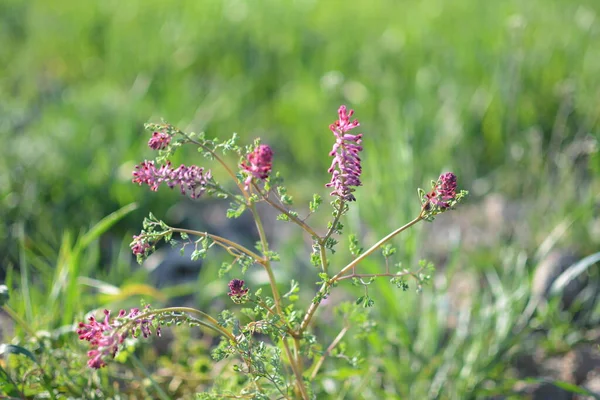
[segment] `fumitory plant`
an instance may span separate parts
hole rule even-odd
[[[322,197],[316,193],[309,205],[309,213],[303,217],[296,211],[279,174],[273,172],[273,163],[276,159],[271,147],[257,139],[249,146],[243,147],[237,144],[237,135],[225,141],[207,138],[204,134],[186,133],[168,124],[147,124],[146,128],[153,133],[147,145],[158,153],[156,159],[142,162],[133,170],[133,182],[156,191],[162,186],[178,187],[182,194],[195,198],[210,196],[229,200],[231,206],[227,213],[228,218],[235,218],[246,212],[251,213],[260,240],[256,248],[249,248],[223,237],[210,233],[172,227],[152,215],[145,219],[141,233],[133,237],[131,248],[140,263],[153,252],[160,240],[175,246],[193,246],[192,259],[205,258],[212,246],[222,247],[231,257],[232,261],[221,268],[220,274],[226,273],[239,266],[238,278],[230,281],[227,293],[233,303],[246,305],[241,311],[243,318],[237,316],[230,310],[224,310],[216,317],[199,310],[186,307],[152,308],[147,305],[141,309],[122,310],[113,318],[111,311],[105,309],[103,318],[98,320],[93,316],[78,325],[79,338],[89,342],[88,366],[95,369],[105,367],[123,347],[126,339],[160,335],[162,326],[183,323],[207,328],[217,333],[222,339],[211,353],[215,361],[234,356],[240,361],[235,366],[236,371],[247,376],[238,394],[246,398],[264,399],[277,398],[305,400],[315,398],[312,384],[318,376],[325,360],[335,349],[352,326],[344,326],[332,343],[323,347],[317,339],[313,322],[320,307],[338,285],[348,282],[365,288],[364,295],[343,309],[350,315],[353,308],[372,307],[375,300],[368,294],[367,287],[375,278],[385,278],[403,290],[407,290],[412,279],[418,289],[430,279],[430,265],[424,262],[414,268],[391,267],[388,261],[395,251],[388,242],[395,236],[421,221],[432,221],[436,215],[454,208],[466,195],[467,191],[457,191],[457,178],[451,171],[440,175],[428,191],[418,189],[419,205],[414,219],[390,233],[366,250],[361,249],[355,236],[350,235],[350,249],[353,259],[343,267],[330,262],[344,229],[342,222],[352,203],[356,201],[355,192],[361,184],[361,157],[363,134],[350,133],[359,126],[358,120],[350,120],[354,112],[341,105],[338,111],[338,118],[330,127],[334,141],[331,153],[330,182],[324,185],[331,190],[331,218],[326,225],[309,219],[322,204]],[[313,299],[306,309],[297,304],[298,283],[292,280],[290,291],[282,296],[274,271],[279,256],[269,245],[261,217],[257,211],[257,203],[265,203],[279,211],[279,220],[295,224],[312,238],[311,262],[318,270],[319,283]],[[175,151],[182,145],[195,145],[203,157],[214,161],[223,168],[234,184],[227,186],[216,180],[210,170],[194,165],[174,167],[169,160]],[[250,288],[241,277],[250,268],[263,268],[269,278],[270,293],[264,294],[262,288]],[[380,249],[387,260],[379,273],[362,273],[360,262]],[[213,392],[200,394],[200,398],[221,398],[234,393],[219,393],[216,386]],[[228,152],[240,156],[237,167],[228,165],[224,157]]]

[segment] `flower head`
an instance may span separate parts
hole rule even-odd
[[[329,155],[334,157],[331,165],[328,171],[332,176],[331,181],[324,186],[334,188],[330,195],[338,196],[341,199],[347,201],[355,201],[356,199],[353,194],[355,187],[361,186],[360,176],[362,171],[361,162],[359,154],[363,149],[361,145],[362,139],[362,134],[353,135],[346,132],[360,125],[358,120],[350,121],[350,117],[354,114],[354,110],[347,111],[346,107],[343,104],[338,111],[339,119],[334,123],[330,125],[330,129],[337,138]]]
[[[244,280],[234,279],[228,283],[230,291],[228,294],[234,302],[238,304],[247,301],[247,296],[249,289],[244,287]]]
[[[451,172],[446,172],[448,173],[441,174],[434,186],[431,192],[429,192],[426,196],[431,204],[438,207],[442,210],[444,210],[450,207],[450,201],[456,198],[457,180],[456,175]]]
[[[166,164],[157,168],[152,161],[144,161],[141,165],[137,165],[133,173],[133,182],[141,185],[144,183],[150,186],[151,190],[156,191],[161,183],[165,183],[171,188],[179,185],[182,194],[189,193],[191,198],[197,198],[201,196],[206,189],[206,185],[211,178],[211,174],[210,170],[204,171],[203,168],[193,165],[188,167],[182,164],[179,168],[174,169],[169,162]]]
[[[148,241],[144,240],[143,236],[141,235],[134,235],[133,237],[133,241],[130,245],[132,251],[134,255],[139,256],[137,255],[144,256],[148,250],[152,247]]]
[[[271,171],[272,167],[273,152],[269,145],[261,144],[255,148],[252,152],[247,155],[245,160],[240,163],[240,167],[247,173],[247,177],[245,181],[245,188],[247,191],[253,178],[264,180],[268,177]]]
[[[167,133],[163,132],[154,132],[151,139],[149,140],[148,144],[151,149],[156,150],[161,150],[166,148],[169,144],[172,136]]]
[[[87,324],[83,322],[79,323],[76,331],[80,340],[88,341],[90,345],[90,349],[87,354],[88,356],[88,366],[95,369],[101,368],[105,366],[107,360],[114,358],[119,349],[119,347],[129,335],[136,338],[140,334],[145,338],[152,336],[152,326],[153,316],[142,318],[138,318],[142,312],[137,308],[132,308],[128,315],[125,310],[121,310],[116,318],[110,319],[110,310],[104,310],[104,321],[97,321],[94,316],[89,316]],[[156,326],[155,331],[157,336],[161,336],[160,326]],[[146,306],[145,311],[149,310],[149,306]]]

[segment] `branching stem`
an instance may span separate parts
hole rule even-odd
[[[318,372],[325,360],[325,359],[333,350],[339,343],[348,331],[350,326],[345,326],[339,333],[316,363],[311,374],[310,378],[311,382],[316,376]]]
[[[229,240],[220,236],[203,232],[187,229],[169,227],[169,231],[177,233],[185,233],[191,235],[202,237],[207,237],[213,240],[213,241],[221,243],[231,248],[233,248],[244,254],[245,254],[253,259],[258,263],[262,263],[263,258],[259,255],[255,253],[243,246],[235,242]]]
[[[336,282],[341,280],[347,272],[351,270],[363,260],[377,250],[377,249],[395,236],[414,225],[423,219],[423,211],[425,207],[424,205],[418,216],[411,221],[387,235],[355,259],[322,285],[319,292],[323,294]],[[298,330],[298,334],[301,334],[305,331],[317,310],[321,302],[313,302],[310,306]]]

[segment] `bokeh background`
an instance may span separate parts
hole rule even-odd
[[[181,299],[212,311],[225,307],[227,278],[216,278],[220,255],[202,265],[177,261],[167,250],[152,266],[136,267],[127,246],[149,211],[168,221],[202,229],[206,226],[246,238],[243,222],[229,222],[219,217],[225,208],[207,201],[191,202],[166,189],[155,193],[130,183],[133,166],[151,156],[143,123],[163,119],[183,129],[225,138],[236,132],[246,144],[258,136],[275,149],[275,164],[301,211],[316,192],[326,197],[332,136],[328,129],[341,103],[356,110],[364,136],[363,181],[345,227],[358,234],[364,247],[415,216],[420,206],[415,190],[449,169],[459,176],[459,186],[471,192],[467,205],[396,238],[398,260],[410,266],[425,256],[438,266],[432,285],[421,294],[393,289],[385,282],[376,282],[370,292],[376,303],[370,314],[378,322],[367,335],[348,340],[347,354],[359,354],[365,362],[356,369],[335,358],[318,388],[324,398],[482,398],[535,395],[546,389],[570,399],[576,385],[592,388],[598,371],[595,298],[597,273],[593,257],[600,249],[600,4],[596,1],[408,1],[235,0],[166,2],[150,0],[87,2],[1,0],[0,9],[0,134],[5,147],[0,162],[0,276],[10,289],[9,307],[23,319],[14,325],[3,319],[4,339],[30,349],[45,363],[48,354],[66,363],[83,350],[69,335],[69,325],[93,308],[134,306],[142,297],[155,304],[172,304]],[[140,360],[154,363],[147,374],[171,396],[186,396],[209,387],[212,379],[207,336],[184,330],[168,342],[164,351],[139,348]],[[299,242],[309,252],[307,241],[285,228],[278,244],[284,260],[277,274],[285,281],[303,271],[302,301],[310,302],[316,276],[298,250]],[[156,387],[140,379],[128,358],[121,380],[131,380],[132,395],[156,396]],[[544,294],[561,271],[581,260],[575,286],[558,285],[553,296]],[[26,379],[19,373],[33,366],[4,364],[13,380]],[[571,359],[595,359],[593,366],[559,367]],[[98,221],[135,201],[138,207],[132,212]],[[174,162],[194,163],[197,153],[182,151]],[[544,295],[544,305],[530,315],[532,299]],[[383,261],[374,257],[363,268],[375,272]],[[326,343],[338,333],[333,329],[318,332]],[[108,391],[114,386],[86,380],[86,384]],[[348,286],[341,299],[361,292]],[[342,250],[336,260],[342,266],[349,256]],[[33,333],[49,332],[43,344]],[[68,370],[50,380],[67,380]],[[43,384],[28,382],[37,390],[48,390]],[[246,278],[260,286],[262,276]]]

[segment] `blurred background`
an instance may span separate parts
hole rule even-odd
[[[274,169],[281,171],[299,210],[305,212],[314,192],[326,197],[332,136],[328,129],[341,103],[355,110],[364,134],[363,181],[345,224],[347,232],[356,232],[365,248],[418,214],[417,186],[425,188],[442,172],[454,171],[461,187],[471,192],[467,205],[396,237],[397,261],[412,267],[423,257],[437,264],[432,285],[419,294],[397,290],[383,280],[372,285],[375,307],[367,311],[377,324],[357,337],[349,336],[346,352],[365,361],[355,369],[342,359],[332,359],[317,388],[320,398],[586,398],[579,386],[600,394],[599,309],[596,300],[600,233],[600,4],[596,1],[394,1],[237,0],[164,2],[151,0],[87,2],[1,0],[0,9],[0,134],[5,144],[0,169],[0,277],[9,288],[9,307],[22,320],[1,316],[3,340],[29,349],[57,387],[99,389],[108,397],[119,385],[71,374],[69,367],[85,364],[85,349],[74,340],[70,325],[92,309],[134,307],[143,298],[154,305],[186,303],[214,312],[226,306],[226,282],[239,271],[218,280],[219,254],[199,265],[163,249],[142,267],[136,266],[127,245],[149,211],[171,224],[211,230],[252,243],[254,233],[245,220],[228,221],[222,216],[228,205],[207,200],[187,201],[176,191],[151,192],[130,182],[134,165],[152,157],[143,123],[165,120],[181,129],[226,138],[236,131],[245,145],[258,136],[275,149]],[[157,396],[157,385],[170,397],[186,397],[211,386],[210,337],[184,328],[173,337],[154,346],[143,346],[127,360],[120,376],[104,369],[102,377],[126,383],[131,396]],[[307,262],[311,244],[287,225],[273,222],[283,260],[277,272],[283,283],[303,272],[301,299],[307,305],[314,293],[316,274]],[[18,357],[2,367],[14,382],[26,381],[33,393],[51,389],[23,372],[36,366]],[[317,335],[328,344],[343,324],[337,320]],[[202,163],[194,150],[179,152],[174,162]],[[339,298],[353,300],[362,291],[347,284]],[[365,271],[379,271],[384,259],[373,257],[364,264]],[[340,251],[332,261],[341,267],[349,260],[348,252]],[[141,381],[136,362],[153,365]],[[246,279],[257,287],[265,281],[251,271]],[[321,319],[335,318],[335,313],[324,311]]]

